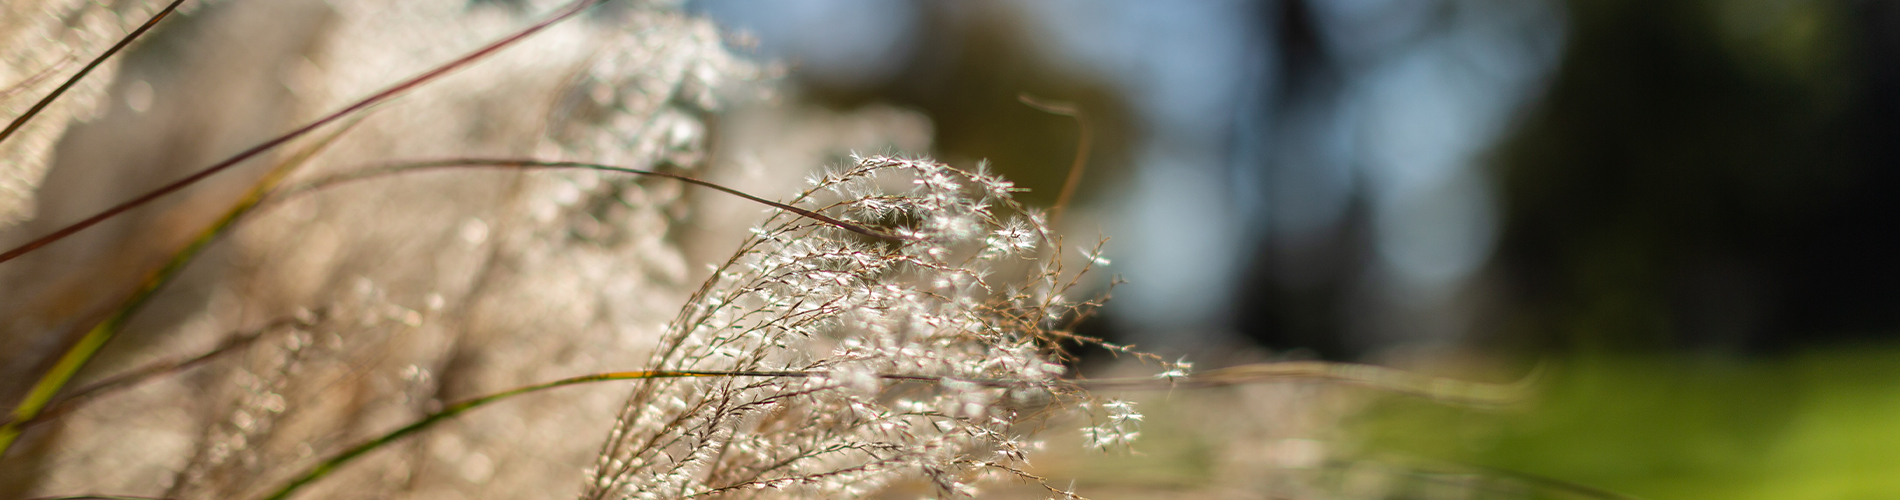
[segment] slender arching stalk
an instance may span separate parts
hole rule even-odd
[[[517,396],[565,386],[594,382],[659,378],[698,377],[721,376],[717,374],[694,372],[640,371],[636,372],[612,372],[575,377],[522,387],[454,403],[413,423],[351,447],[326,459],[301,473],[263,498],[274,500],[288,498],[300,488],[329,474],[342,465],[368,452],[420,431],[465,412],[497,401]]]
[[[255,208],[286,178],[350,128],[345,127],[280,163],[252,185],[251,189],[228,209],[223,216],[200,231],[185,247],[174,253],[164,265],[148,274],[124,301],[112,311],[108,317],[91,328],[63,353],[52,368],[43,374],[0,427],[0,455],[4,455],[21,433],[24,425],[36,419],[66,385],[130,320],[159,290],[169,283],[211,243],[226,233]]]
[[[54,403],[53,399],[68,380],[117,333],[146,300],[173,277],[212,241],[226,233],[242,218],[269,201],[305,194],[350,182],[406,173],[455,168],[478,167],[536,169],[585,169],[673,179],[712,189],[828,224],[852,232],[882,239],[901,240],[906,238],[808,210],[769,200],[718,184],[677,174],[578,162],[545,161],[529,159],[493,159],[469,158],[405,163],[366,169],[318,179],[280,190],[275,188],[291,171],[308,160],[322,147],[340,136],[340,132],[327,138],[316,147],[281,165],[262,180],[221,219],[207,228],[189,245],[175,254],[170,262],[151,276],[106,320],[88,332],[34,387],[33,391],[11,414],[0,420],[0,453],[4,451],[25,427],[44,420],[42,412]],[[181,366],[196,363],[243,345],[233,344],[176,364]],[[133,373],[166,373],[176,367],[153,366],[139,369]],[[102,388],[106,390],[122,384],[114,383]]]
[[[529,170],[554,169],[583,169],[671,179],[715,190],[756,203],[788,212],[858,234],[884,240],[905,240],[914,238],[897,235],[842,220],[813,211],[766,199],[719,184],[678,174],[585,162],[495,158],[459,158],[401,163],[361,170],[318,179],[291,188],[287,193],[292,195],[354,181],[404,173],[468,167],[505,168]]]
[[[286,327],[307,327],[322,319],[326,313],[320,310],[312,313],[307,317],[296,316],[277,319],[257,328],[231,334],[228,339],[209,351],[183,358],[155,362],[68,392],[69,394],[50,403],[34,418],[16,423],[12,416],[0,417],[0,425],[15,425],[22,429],[63,416],[92,399],[137,385],[141,383],[202,365],[225,355],[243,350],[271,331]]]
[[[54,366],[37,381],[0,426],[0,456],[6,452],[21,432],[21,425],[36,418],[58,393],[160,288],[171,280],[209,244],[258,204],[293,170],[314,154],[314,150],[281,164],[261,180],[218,221],[208,227],[163,266],[146,277],[127,299],[106,318],[88,331],[55,362]],[[576,0],[547,18],[449,62],[398,83],[291,131],[254,146],[188,176],[1,254],[0,262],[11,260],[69,236],[98,223],[186,187],[337,121],[357,115],[362,111],[497,52],[606,0]],[[175,3],[134,34],[142,34],[175,7]],[[31,116],[30,112],[8,128],[9,133]],[[130,43],[130,35],[106,55]],[[318,147],[327,144],[337,136],[333,135],[320,143]]]

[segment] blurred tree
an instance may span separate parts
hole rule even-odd
[[[1497,335],[1588,348],[1630,349],[1771,350],[1831,340],[1893,334],[1900,320],[1900,173],[1894,132],[1900,121],[1899,39],[1892,28],[1900,7],[1880,2],[1621,2],[1572,1],[1569,50],[1548,97],[1502,150],[1495,163],[1505,207],[1497,273],[1507,285],[1508,320]]]

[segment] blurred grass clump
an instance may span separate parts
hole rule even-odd
[[[1895,474],[1894,453],[1900,446],[1900,346],[1885,344],[1816,349],[1774,358],[1650,354],[1579,356],[1560,362],[1538,403],[1519,410],[1489,412],[1386,399],[1343,423],[1346,432],[1360,438],[1368,451],[1568,481],[1644,498],[1699,499],[1892,498],[1900,494],[1900,474]]]

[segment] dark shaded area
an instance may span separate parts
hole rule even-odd
[[[1769,352],[1842,340],[1891,337],[1900,325],[1900,174],[1894,139],[1900,120],[1900,40],[1892,28],[1900,7],[1882,2],[1810,2],[1764,17],[1753,31],[1735,29],[1727,4],[1589,2],[1571,4],[1572,34],[1563,64],[1548,96],[1501,151],[1495,166],[1505,210],[1496,272],[1506,284],[1506,328],[1493,334],[1506,344],[1591,350],[1670,349]]]
[[[1363,197],[1355,195],[1338,223],[1302,241],[1256,241],[1238,300],[1236,327],[1244,337],[1272,349],[1305,349],[1327,360],[1356,359],[1365,346],[1354,346],[1346,340],[1347,320],[1352,317],[1351,288],[1370,261],[1369,218]],[[1284,142],[1303,136],[1296,129],[1325,125],[1307,118],[1315,113],[1302,111],[1336,105],[1343,97],[1345,82],[1337,55],[1330,53],[1311,7],[1304,0],[1288,0],[1258,12],[1257,22],[1273,27],[1274,38],[1258,52],[1263,59],[1277,54],[1277,69],[1281,77],[1275,92],[1265,92],[1270,109],[1252,109],[1255,119],[1268,121]],[[1288,167],[1278,160],[1264,164],[1236,163],[1235,168],[1275,169]],[[1259,139],[1237,136],[1236,143]],[[1272,206],[1281,200],[1268,199]]]
[[[1560,68],[1543,100],[1532,105],[1489,162],[1502,208],[1499,247],[1486,274],[1496,301],[1471,347],[1487,350],[1683,350],[1764,353],[1844,341],[1892,337],[1900,326],[1900,136],[1900,36],[1892,27],[1900,18],[1900,6],[1878,2],[1806,2],[1766,11],[1754,5],[1591,1],[1568,5],[1570,34]],[[1274,349],[1310,349],[1329,359],[1355,359],[1377,348],[1348,341],[1355,308],[1354,288],[1372,262],[1365,201],[1361,196],[1334,226],[1305,242],[1262,240],[1254,250],[1236,322],[1244,336]],[[1328,47],[1308,1],[1282,1],[1259,19],[1276,37],[1261,52],[1274,54],[1280,74],[1266,117],[1279,140],[1299,137],[1300,109],[1336,101],[1345,84],[1339,59]],[[1284,159],[1236,168],[1285,169]]]

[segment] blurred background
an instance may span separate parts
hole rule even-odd
[[[1078,138],[1076,123],[1020,105],[1018,93],[1080,104],[1097,134],[1079,204],[1062,224],[1073,242],[1108,234],[1111,270],[1126,279],[1103,316],[1081,326],[1088,333],[1214,366],[1263,358],[1365,361],[1470,377],[1510,380],[1540,363],[1548,368],[1543,402],[1522,412],[1478,412],[1403,401],[1375,405],[1343,425],[1368,449],[1571,481],[1650,498],[1887,498],[1900,491],[1900,220],[1900,4],[1843,0],[1675,1],[1416,0],[1080,1],[698,0],[687,4],[731,30],[734,49],[786,64],[794,98],[842,110],[892,104],[928,115],[938,157],[967,167],[984,158],[1046,206],[1060,189]]]
[[[1477,381],[1514,382],[1535,373],[1536,398],[1509,408],[1474,408],[1310,382],[1128,395],[1146,415],[1136,453],[1084,454],[1075,433],[1052,432],[1034,474],[1074,480],[1092,498],[1900,498],[1900,4],[1872,0],[684,0],[685,8],[720,24],[720,35],[684,24],[616,30],[622,9],[591,14],[586,28],[630,38],[622,52],[661,55],[617,65],[634,84],[561,66],[588,60],[560,36],[432,85],[370,123],[353,159],[489,153],[548,155],[541,137],[607,146],[561,153],[590,161],[645,156],[624,146],[670,144],[682,170],[771,197],[795,185],[808,169],[860,153],[928,154],[965,169],[983,162],[1028,191],[1029,203],[1053,205],[1081,141],[1078,123],[1019,103],[1019,95],[1076,103],[1094,135],[1077,201],[1060,222],[1070,246],[1091,247],[1098,234],[1111,261],[1096,291],[1108,292],[1111,273],[1126,281],[1080,331],[1201,369],[1283,359],[1364,362]],[[523,184],[513,205],[494,205],[502,177],[375,185],[369,204],[342,203],[260,228],[184,275],[96,365],[129,367],[142,353],[195,352],[252,318],[357,287],[368,268],[391,287],[357,294],[431,311],[523,310],[560,321],[525,328],[520,317],[472,316],[408,331],[361,351],[384,360],[337,364],[363,376],[358,399],[403,410],[588,370],[623,369],[649,342],[582,345],[663,324],[704,262],[730,251],[758,208],[640,184],[591,178]],[[326,100],[353,98],[516,28],[551,3],[537,0],[204,2],[129,51],[107,101],[63,138],[41,193],[38,218],[0,233],[18,243],[301,122]],[[61,345],[50,333],[83,326],[261,170],[214,182],[0,270],[0,381],[27,381]],[[570,446],[582,462],[596,452],[593,439],[529,441],[530,424],[569,433],[611,416],[619,390],[525,407],[417,447],[409,462],[422,480],[386,477],[387,491],[564,496],[576,468],[519,443]],[[86,484],[118,454],[171,457],[223,419],[221,400],[249,401],[214,376],[175,377],[60,432],[91,447],[68,453],[45,438],[28,466],[0,467],[0,498]],[[667,96],[649,103],[673,122],[636,138],[598,109],[553,111],[575,130],[544,129],[547,103],[646,102],[650,88],[694,89],[714,81],[640,87],[654,67],[750,82],[752,69],[723,63],[718,36],[728,48],[783,71],[775,96],[719,111]],[[540,199],[632,199],[621,209],[579,203],[550,239],[536,224],[501,224]],[[127,485],[159,485],[179,469],[157,459],[119,475]],[[1080,374],[1128,374],[1101,351],[1078,351]],[[331,275],[266,264],[335,252]],[[632,311],[602,327],[578,296]],[[626,227],[612,244],[588,241],[601,227]],[[384,429],[405,412],[348,425]],[[130,434],[178,439],[126,446]],[[239,396],[204,397],[198,387],[223,387]],[[319,220],[369,220],[322,231]],[[0,401],[26,384],[0,383]]]

